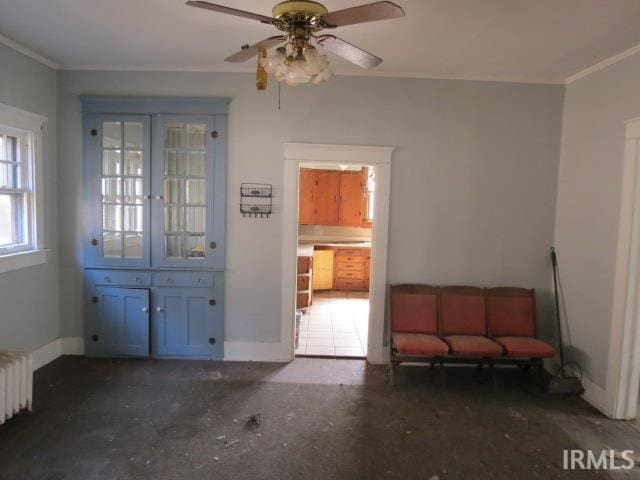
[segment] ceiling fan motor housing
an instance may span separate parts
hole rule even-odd
[[[322,20],[322,15],[328,13],[327,7],[317,2],[310,0],[287,0],[278,4],[273,8],[272,13],[275,20],[274,24],[278,29],[289,32],[296,27],[303,27],[311,31],[317,31],[328,27]]]

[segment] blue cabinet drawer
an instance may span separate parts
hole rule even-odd
[[[156,286],[183,287],[215,287],[214,274],[210,272],[153,272],[153,285]]]
[[[143,271],[109,270],[91,270],[91,277],[94,285],[132,286],[137,286],[142,287],[151,285],[151,273]]]

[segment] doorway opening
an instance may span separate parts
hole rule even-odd
[[[374,219],[371,228],[368,329],[366,339],[366,360],[371,363],[381,364],[389,362],[389,351],[385,344],[385,310],[387,286],[387,259],[389,232],[389,217],[391,174],[391,163],[394,147],[378,146],[364,146],[294,143],[284,143],[284,173],[282,201],[283,230],[282,245],[281,328],[280,351],[284,358],[291,360],[295,357],[295,345],[297,301],[297,254],[300,247],[299,242],[298,222],[300,169],[302,164],[333,166],[348,165],[363,167],[373,167],[375,175],[375,200],[372,205]]]
[[[366,358],[369,328],[369,295],[371,271],[372,230],[375,220],[375,204],[376,184],[375,167],[369,166],[342,164],[301,163],[299,167],[298,222],[298,259],[297,264],[295,356],[308,356],[348,358]]]

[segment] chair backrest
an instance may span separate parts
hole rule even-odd
[[[391,332],[398,333],[413,333],[436,334],[438,330],[438,289],[429,285],[411,284],[391,285]]]
[[[494,337],[507,336],[515,336],[536,337],[536,308],[535,291],[522,288],[501,287],[488,289],[487,304],[487,310],[489,334]]]
[[[472,335],[483,336],[487,334],[486,315],[486,292],[484,288],[461,286],[451,286],[440,288],[440,321],[441,333],[444,335]]]

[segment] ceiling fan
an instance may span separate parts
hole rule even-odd
[[[405,13],[401,7],[389,1],[382,1],[331,12],[323,4],[310,0],[289,0],[280,2],[273,8],[271,17],[198,0],[190,0],[185,3],[190,6],[250,19],[274,26],[285,34],[273,36],[252,45],[243,45],[240,51],[226,58],[226,61],[236,63],[243,62],[257,56],[258,60],[256,83],[259,90],[266,89],[268,72],[272,74],[278,81],[284,81],[290,85],[313,82],[317,84],[328,80],[332,76],[326,55],[321,55],[312,44],[312,40],[327,50],[363,68],[373,68],[382,63],[382,59],[355,46],[333,35],[319,33],[324,30],[361,23],[403,17]],[[278,45],[282,45],[272,54],[267,57],[267,51]]]

